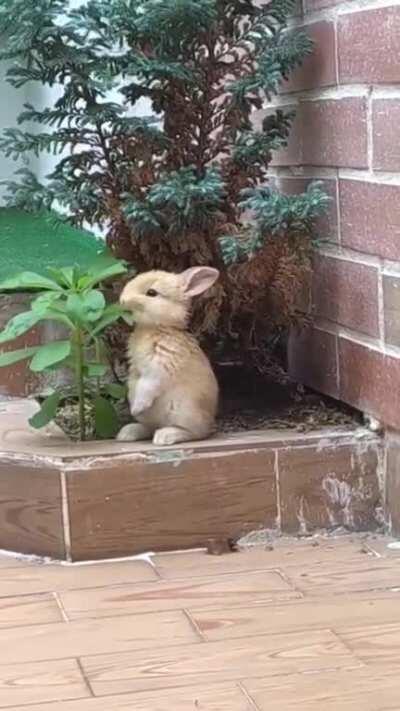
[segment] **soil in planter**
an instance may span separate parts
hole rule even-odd
[[[362,414],[345,405],[290,382],[280,383],[238,366],[223,366],[216,370],[221,389],[221,405],[217,423],[217,430],[221,433],[228,433],[264,429],[290,430],[301,432],[311,432],[325,427],[345,429],[353,429],[362,424]],[[69,400],[59,412],[56,422],[71,439],[77,439],[79,431],[77,403]],[[121,427],[131,421],[127,403],[118,403],[117,407],[121,423]],[[88,426],[87,439],[94,439],[93,411],[88,404],[87,411]]]
[[[224,366],[216,372],[221,388],[221,407],[218,419],[218,430],[224,433],[262,429],[294,430],[300,432],[311,432],[325,427],[352,428],[362,425],[362,414],[344,404],[314,392],[290,381],[280,382],[239,366]]]

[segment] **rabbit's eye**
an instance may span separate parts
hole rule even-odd
[[[155,297],[159,294],[158,293],[155,289],[150,288],[146,293],[147,296],[151,297]]]

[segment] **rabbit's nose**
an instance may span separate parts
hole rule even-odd
[[[125,289],[121,292],[119,299],[119,301],[122,306],[126,306],[133,301],[131,293],[130,295]]]

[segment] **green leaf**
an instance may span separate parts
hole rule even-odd
[[[75,286],[79,272],[76,266],[72,267],[57,268],[49,267],[47,270],[55,279],[60,285],[64,287],[71,288]]]
[[[58,392],[55,392],[44,400],[39,411],[29,419],[29,422],[32,427],[39,429],[45,426],[54,419],[60,402],[62,397],[62,394]]]
[[[41,372],[50,366],[51,366],[62,361],[69,356],[71,349],[71,345],[70,341],[65,340],[61,341],[56,341],[40,347],[39,348],[34,356],[30,365],[30,369],[34,372]]]
[[[98,256],[95,262],[88,268],[87,273],[78,280],[78,288],[82,290],[89,288],[109,278],[121,275],[127,272],[127,267],[124,261],[116,260],[112,255],[105,253]]]
[[[67,326],[70,330],[74,331],[76,328],[76,324],[67,315],[64,311],[66,304],[60,304],[59,308],[56,304],[53,308],[50,307],[45,311],[41,314],[41,319],[46,320],[55,321]]]
[[[112,383],[106,385],[104,389],[107,394],[114,399],[119,400],[125,399],[127,395],[127,386],[116,383]]]
[[[100,320],[95,324],[95,327],[91,333],[92,336],[95,336],[107,327],[121,318],[125,320],[125,316],[128,315],[133,316],[120,306],[115,304],[106,307],[104,310]]]
[[[108,369],[106,365],[101,363],[97,363],[93,362],[94,363],[87,363],[86,362],[85,367],[88,377],[100,377],[104,376],[107,372]]]
[[[94,401],[95,427],[97,436],[104,439],[114,438],[119,429],[119,423],[118,416],[113,405],[105,398],[100,396],[97,396]]]
[[[8,291],[17,290],[22,291],[26,289],[34,289],[47,290],[60,291],[61,287],[54,281],[33,272],[26,271],[28,272],[23,272],[0,283],[0,291]]]
[[[70,295],[67,300],[67,312],[73,317],[84,323],[88,321],[93,322],[97,320],[103,313],[106,304],[104,296],[99,290],[92,290],[86,293],[76,294]]]
[[[23,360],[31,357],[35,355],[40,348],[40,346],[31,347],[5,352],[0,353],[0,367],[8,366]]]
[[[49,307],[53,305],[63,296],[63,292],[53,292],[49,291],[44,293],[40,295],[31,302],[31,310],[38,314],[44,314]]]
[[[33,326],[37,324],[41,316],[31,311],[18,314],[8,322],[4,330],[0,334],[0,344],[14,339],[30,330]]]

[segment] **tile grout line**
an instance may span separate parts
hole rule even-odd
[[[365,663],[348,666],[335,666],[327,668],[320,668],[304,671],[285,672],[281,674],[273,673],[273,678],[291,678],[303,675],[317,675],[323,673],[333,674],[341,671],[348,672],[356,671],[367,666]],[[113,693],[98,693],[94,696],[96,700],[105,700],[116,697],[126,697],[134,695],[139,696],[153,690],[151,689],[143,689],[138,691],[126,690],[128,691],[113,691]],[[155,689],[160,692],[191,689],[191,684],[178,683],[174,685]],[[213,683],[219,686],[223,686],[230,682],[236,687],[242,682],[237,682],[235,686],[235,680],[227,679],[223,679]],[[261,680],[265,679],[265,675],[260,675],[259,672],[255,675],[250,674],[245,680]],[[9,711],[20,711],[20,708],[6,706]],[[260,711],[259,707],[253,705],[254,711]],[[385,709],[382,711],[393,711],[393,709]],[[21,709],[27,706],[27,704],[22,704]],[[79,701],[85,699],[79,698]],[[200,685],[197,682],[196,686]],[[71,699],[66,700],[71,702]]]
[[[359,658],[357,654],[351,647],[337,630],[333,628],[329,628],[329,630],[353,657],[355,662],[357,662],[361,666],[365,666],[365,662],[360,658]],[[372,627],[374,626],[373,624]]]
[[[93,698],[95,698],[95,694],[93,690],[90,682],[86,674],[80,658],[81,657],[75,657],[80,672],[82,676],[86,686],[89,692],[89,696]]]
[[[92,698],[98,698],[94,697],[85,695],[84,697],[52,699],[49,701],[40,702],[42,701],[36,701],[32,703],[28,701],[27,703],[19,703],[18,706],[12,705],[2,706],[2,711],[22,711],[27,708],[31,711],[32,707],[34,710],[36,707],[40,708],[43,704],[50,709],[50,704],[52,704],[54,709],[54,703],[59,704],[65,705],[72,702],[76,703],[81,701],[83,702],[87,701]]]
[[[282,532],[281,531],[281,493],[280,486],[279,463],[279,451],[277,448],[274,453],[274,466],[276,489],[276,503],[277,507],[276,526],[278,533]]]
[[[67,561],[72,562],[71,549],[71,533],[70,526],[69,507],[67,486],[66,477],[66,473],[64,470],[60,470],[61,486],[62,510],[62,519],[64,535],[64,541],[66,556]]]
[[[185,608],[184,608],[180,611],[182,611],[189,623],[192,629],[200,639],[201,642],[207,642],[208,640],[203,634],[200,628],[194,619],[189,611]]]
[[[67,623],[71,622],[70,618],[68,616],[60,596],[58,592],[52,592],[52,594],[60,611],[62,617],[65,623],[66,622]]]
[[[240,682],[237,682],[237,687],[244,696],[254,710],[255,711],[260,711],[258,706],[245,686],[242,681],[238,681]]]

